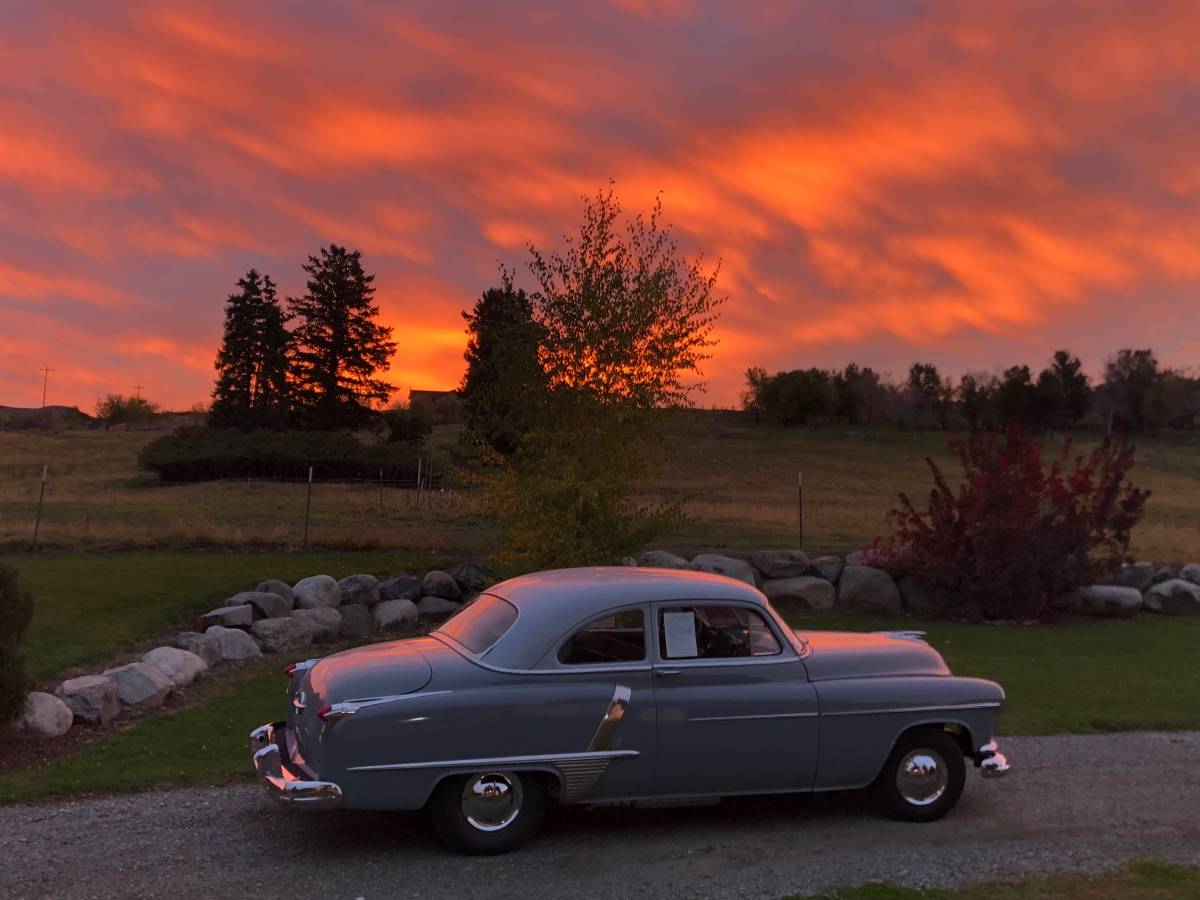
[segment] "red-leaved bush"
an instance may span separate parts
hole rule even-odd
[[[1141,517],[1149,494],[1126,481],[1135,457],[1130,444],[1106,440],[1088,456],[1071,457],[1070,441],[1047,463],[1043,462],[1043,448],[1026,429],[1012,426],[1004,435],[973,429],[965,439],[950,440],[948,447],[961,461],[965,481],[954,491],[936,462],[927,459],[934,481],[926,510],[920,510],[901,492],[899,507],[888,513],[895,529],[887,542],[875,544],[890,569],[907,572],[934,589],[946,613],[989,619],[1032,619],[1054,611],[1056,603],[1076,588],[1109,579],[1127,558],[1131,530]]]

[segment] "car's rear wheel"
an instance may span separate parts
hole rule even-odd
[[[534,773],[498,772],[481,772],[447,779],[440,783],[429,803],[435,829],[441,839],[456,851],[474,854],[495,854],[509,852],[527,840],[538,830],[544,815],[546,800],[546,785],[541,775]]]
[[[963,790],[966,770],[961,748],[955,738],[944,730],[936,728],[920,728],[906,733],[898,740],[871,789],[875,800],[886,814],[897,819],[916,822],[929,822],[943,817],[955,806]]]

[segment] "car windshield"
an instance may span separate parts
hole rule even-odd
[[[481,655],[491,648],[509,629],[517,617],[517,609],[510,603],[494,595],[481,594],[440,626],[435,633],[447,636],[477,655]]]

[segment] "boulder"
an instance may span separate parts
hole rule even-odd
[[[918,615],[939,615],[953,607],[954,598],[951,593],[930,583],[922,576],[909,574],[902,577],[896,582],[900,592],[904,609]]]
[[[278,579],[268,579],[259,583],[256,588],[256,592],[274,593],[284,599],[287,604],[289,610],[295,607],[295,595],[292,587],[285,582]]]
[[[310,632],[312,641],[321,642],[336,639],[340,631],[342,619],[342,614],[339,609],[321,608],[294,610],[291,619],[298,622]]]
[[[1143,592],[1153,585],[1156,568],[1152,562],[1136,562],[1135,563],[1122,565],[1119,573],[1115,581],[1116,586],[1131,587]]]
[[[70,707],[61,699],[49,693],[35,691],[28,694],[22,716],[17,721],[17,729],[28,731],[41,737],[52,738],[62,736],[70,729],[74,716]]]
[[[327,575],[315,575],[301,580],[294,585],[293,589],[295,596],[294,608],[306,609],[338,606],[341,601],[341,591],[337,581]]]
[[[1180,578],[1195,584],[1200,584],[1200,563],[1192,563],[1182,567],[1180,571]]]
[[[1143,606],[1143,595],[1137,588],[1114,585],[1094,585],[1081,588],[1066,596],[1066,604],[1068,609],[1085,613],[1090,615],[1118,617],[1122,618],[1136,616]]]
[[[1177,577],[1176,572],[1168,565],[1157,568],[1151,580],[1151,586],[1165,582]]]
[[[425,575],[423,581],[423,595],[454,601],[458,601],[462,596],[462,590],[451,575],[443,571],[433,570]]]
[[[674,554],[661,550],[648,550],[638,556],[638,564],[643,567],[677,569],[689,569],[688,561]]]
[[[716,554],[700,554],[693,558],[689,566],[692,570],[714,573],[737,579],[745,582],[753,587],[757,587],[757,578],[753,567],[748,563],[742,560]]]
[[[772,603],[778,605],[788,605],[814,612],[828,611],[833,608],[835,600],[835,590],[833,585],[823,578],[806,575],[780,579],[771,579],[764,581],[762,591]]]
[[[340,609],[341,617],[339,636],[343,638],[357,638],[369,635],[374,629],[374,620],[372,612],[367,606],[359,604],[351,604]]]
[[[112,680],[102,675],[87,675],[67,680],[58,686],[54,694],[69,707],[75,719],[84,722],[106,725],[118,715],[120,706],[116,688]]]
[[[241,604],[234,606],[225,606],[212,610],[201,617],[201,623],[203,627],[217,625],[229,628],[249,628],[254,619],[253,607]]]
[[[412,630],[417,626],[419,615],[417,607],[410,599],[397,599],[380,602],[373,610],[373,615],[376,626],[381,630]]]
[[[629,556],[621,557],[620,564],[623,567],[638,567],[638,562],[636,558]]]
[[[810,568],[810,560],[804,552],[799,550],[760,550],[751,554],[751,563],[765,579],[788,579],[806,574]]]
[[[1144,595],[1145,608],[1151,611],[1171,615],[1200,615],[1200,585],[1179,578],[1175,578],[1155,585]]]
[[[285,599],[275,592],[262,592],[255,591],[238,593],[225,602],[224,607],[245,606],[250,606],[255,619],[275,618],[287,615],[292,608]]]
[[[390,600],[404,600],[415,601],[423,595],[423,586],[422,579],[409,575],[400,575],[384,581],[380,586],[381,599],[385,601]]]
[[[271,653],[283,651],[313,643],[314,631],[301,619],[294,617],[263,619],[253,624],[251,631],[264,651]]]
[[[217,644],[221,661],[235,661],[248,659],[261,656],[262,652],[255,640],[247,632],[218,625],[214,625],[205,630],[205,635],[214,640]]]
[[[177,647],[162,646],[152,649],[143,655],[143,662],[155,668],[170,680],[175,688],[187,687],[209,668],[205,659],[193,652]]]
[[[839,579],[843,566],[843,562],[841,558],[835,555],[822,555],[811,560],[811,567],[816,574],[835,585]]]
[[[338,582],[341,598],[341,605],[355,604],[370,607],[379,602],[381,596],[379,582],[375,576],[367,574],[355,574],[347,577]]]
[[[215,638],[199,632],[184,632],[177,635],[174,641],[174,646],[194,654],[204,661],[207,667],[211,668],[219,664],[221,660],[220,648]]]
[[[433,596],[427,596],[420,599],[416,605],[419,615],[424,618],[437,619],[444,619],[458,610],[462,604],[441,597]]]
[[[485,567],[469,563],[461,565],[454,570],[452,577],[465,595],[476,595],[495,582],[496,578],[493,572]]]
[[[142,710],[160,707],[174,686],[172,681],[155,667],[143,662],[136,662],[104,671],[104,676],[110,679],[116,687],[117,697],[123,705],[136,710]]]
[[[889,574],[881,569],[873,568],[868,566],[847,564],[843,569],[837,589],[837,602],[841,607],[888,613],[897,612],[902,608],[902,598],[896,583]]]

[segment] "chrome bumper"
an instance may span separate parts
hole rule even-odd
[[[975,757],[975,764],[980,770],[982,776],[992,778],[1005,776],[1010,770],[1010,765],[1005,755],[999,752],[994,740],[980,747]]]
[[[255,772],[271,796],[287,805],[298,804],[308,808],[331,808],[340,805],[342,798],[341,788],[336,783],[299,779],[282,764],[280,747],[277,737],[283,733],[284,723],[265,724],[251,732],[249,738],[249,747]]]

